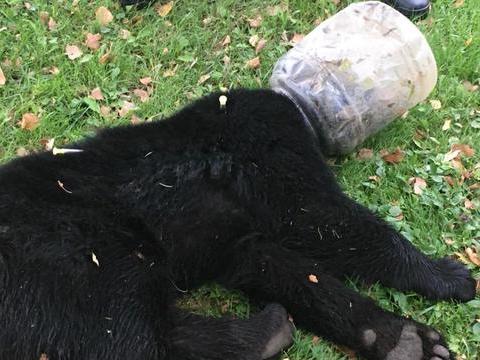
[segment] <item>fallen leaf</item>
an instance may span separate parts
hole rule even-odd
[[[302,41],[305,36],[306,35],[302,34],[294,33],[290,40],[290,44],[293,46]]]
[[[53,147],[54,147],[54,143],[55,139],[53,138],[49,138],[51,139],[42,139],[41,138],[40,143],[45,150],[48,151],[52,151]]]
[[[100,64],[104,64],[112,60],[112,57],[111,52],[109,49],[107,52],[102,55],[99,59],[99,62]]]
[[[448,162],[452,160],[457,158],[459,155],[461,151],[457,149],[458,150],[452,150],[445,154],[444,159],[445,162]]]
[[[49,13],[45,11],[41,11],[39,14],[39,18],[41,23],[45,26],[49,25],[48,24],[49,18]]]
[[[39,123],[39,117],[32,113],[26,113],[22,115],[22,119],[19,123],[21,128],[25,130],[31,131],[38,127]]]
[[[55,30],[55,29],[57,25],[56,21],[51,17],[50,16],[48,23],[48,27],[49,31],[51,31]]]
[[[471,157],[475,154],[475,150],[472,148],[467,144],[453,144],[451,148],[451,150],[455,151],[457,150],[461,152],[461,154],[465,155],[467,157]]]
[[[162,51],[163,54],[167,54],[169,51],[169,49],[165,47]]]
[[[473,37],[469,37],[464,43],[466,47],[470,46],[473,41]]]
[[[230,57],[226,55],[223,57],[223,61],[225,65],[229,65],[231,61]]]
[[[423,190],[427,187],[427,184],[425,180],[419,177],[413,177],[409,179],[409,184],[411,184],[413,188],[414,193],[418,195],[422,194]]]
[[[259,40],[259,36],[255,34],[250,37],[248,41],[251,46],[255,48]]]
[[[262,20],[262,16],[259,15],[253,19],[247,19],[248,22],[250,27],[255,28],[261,27],[259,26],[261,25],[263,18]]]
[[[477,85],[473,85],[470,81],[466,80],[465,79],[462,83],[464,89],[469,92],[474,92],[478,90],[479,86]]]
[[[454,7],[457,8],[462,7],[464,4],[464,0],[455,0],[455,2],[453,4]]]
[[[175,65],[175,67],[168,69],[163,73],[163,77],[171,77],[175,75],[178,67],[178,65]]]
[[[0,86],[5,85],[6,81],[6,78],[1,67],[0,68]]]
[[[315,345],[319,343],[320,339],[318,336],[313,336],[312,339],[312,344]]]
[[[475,183],[471,185],[468,188],[471,190],[476,190],[480,189],[480,183]]]
[[[100,114],[105,117],[109,115],[111,111],[111,108],[107,106],[103,105],[100,108]]]
[[[380,177],[376,175],[372,176],[369,176],[368,179],[375,182],[380,182]]]
[[[452,160],[451,159],[450,163],[454,168],[460,171],[464,171],[464,167],[462,161],[456,158]]]
[[[110,11],[106,7],[102,6],[98,8],[95,13],[96,17],[96,20],[101,24],[99,25],[105,26],[109,24],[113,19],[113,16]]]
[[[53,75],[56,75],[61,71],[57,68],[59,67],[54,66],[50,66],[52,67],[48,68],[48,72]]]
[[[255,53],[257,54],[261,52],[266,45],[267,42],[268,41],[263,38],[259,40],[255,48]]]
[[[450,176],[445,176],[443,177],[444,179],[447,183],[448,184],[453,187],[455,184],[455,183],[454,179]]]
[[[465,199],[464,203],[464,207],[467,209],[475,209],[475,206],[471,200],[467,199]]]
[[[23,157],[29,155],[30,152],[26,149],[23,147],[21,147],[16,150],[16,155],[20,157]]]
[[[82,56],[83,53],[82,52],[77,46],[73,45],[67,45],[65,49],[65,53],[70,60],[74,60]]]
[[[394,152],[390,153],[389,152],[385,153],[382,155],[382,159],[386,162],[390,164],[397,164],[401,162],[404,158],[404,153],[400,148],[396,148],[396,149]]]
[[[314,283],[318,283],[318,279],[316,275],[311,274],[309,275],[308,276],[308,281]]]
[[[361,148],[357,153],[357,159],[361,160],[365,160],[370,159],[372,158],[374,154],[372,149],[365,148]]]
[[[94,252],[92,252],[91,255],[92,261],[98,266],[96,267],[100,267],[99,261],[98,260]]]
[[[95,100],[104,100],[104,97],[102,93],[100,88],[99,87],[95,87],[91,92],[89,97]]]
[[[478,266],[480,266],[480,258],[478,257],[479,255],[476,251],[469,247],[465,250],[469,260],[474,264]]]
[[[228,35],[227,34],[221,42],[221,44],[224,48],[225,47],[231,43],[231,37]]]
[[[440,101],[441,100],[435,100],[433,99],[429,101],[431,106],[433,110],[437,110],[441,109],[442,105]]]
[[[47,354],[43,353],[42,353],[39,358],[39,360],[49,360],[49,358]]]
[[[134,89],[133,91],[134,95],[138,97],[142,103],[146,102],[149,100],[149,96],[148,92],[142,89]]]
[[[451,123],[451,119],[446,119],[442,127],[442,130],[445,131],[449,129],[450,129]]]
[[[343,0],[330,0],[334,5],[338,6],[341,2]]]
[[[282,13],[288,10],[288,5],[284,4],[286,3],[282,3],[278,5],[267,6],[266,11],[266,13],[270,16],[275,16],[280,13]]]
[[[142,120],[134,114],[132,114],[130,122],[132,123],[130,124],[136,125],[142,123]]]
[[[260,65],[260,58],[258,57],[254,57],[256,58],[251,59],[246,62],[247,67],[251,69],[257,69]]]
[[[139,80],[140,83],[146,86],[147,86],[152,82],[152,78],[150,77],[144,77]]]
[[[168,15],[171,11],[173,7],[173,1],[171,1],[167,3],[162,5],[156,6],[155,8],[159,16],[164,17]]]
[[[98,50],[100,47],[100,41],[102,38],[102,36],[100,34],[96,33],[97,34],[87,33],[86,35],[85,44],[88,48],[94,50]]]
[[[131,102],[125,101],[124,101],[121,109],[119,110],[118,111],[119,116],[122,117],[126,116],[129,113],[136,108],[135,104]]]
[[[125,40],[127,39],[131,36],[131,32],[125,29],[121,29],[119,32],[119,36],[120,38]]]
[[[198,81],[198,85],[200,85],[204,83],[209,79],[210,79],[211,76],[209,74],[205,74],[201,76],[200,77]]]
[[[25,9],[30,10],[32,9],[32,5],[28,2],[25,2],[24,5]]]

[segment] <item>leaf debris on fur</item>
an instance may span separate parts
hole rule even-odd
[[[64,191],[69,194],[70,194],[74,193],[66,188],[65,187],[63,183],[64,182],[62,182],[59,180],[57,180],[57,183],[60,188]]]

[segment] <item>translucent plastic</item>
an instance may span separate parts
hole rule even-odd
[[[428,96],[437,82],[437,67],[432,51],[423,35],[412,22],[388,5],[375,1],[352,4],[332,17],[323,22],[287,53],[279,59],[274,68],[270,83],[273,89],[290,97],[308,118],[310,124],[323,141],[329,154],[343,154],[352,151],[357,145]]]

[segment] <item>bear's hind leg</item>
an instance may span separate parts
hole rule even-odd
[[[261,312],[252,316],[248,319],[211,318],[178,311],[175,326],[169,335],[171,346],[168,359],[181,360],[255,360],[274,359],[281,351],[292,343],[293,335],[293,326],[288,319],[287,311],[280,305],[276,304],[269,304]]]

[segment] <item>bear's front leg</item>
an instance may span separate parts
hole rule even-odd
[[[269,244],[257,238],[257,241],[242,242],[231,254],[231,266],[219,280],[228,287],[243,290],[254,300],[279,302],[287,308],[297,325],[336,343],[350,348],[368,359],[405,360],[449,360],[453,358],[441,335],[436,331],[424,325],[382,310],[371,300],[344,286],[342,282],[328,275],[314,262],[280,246]]]

